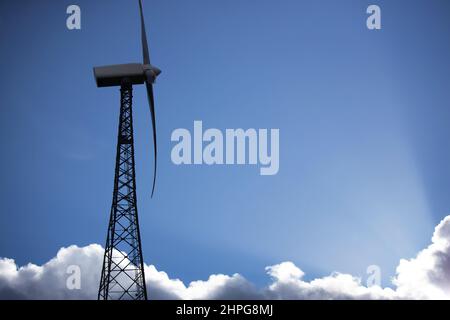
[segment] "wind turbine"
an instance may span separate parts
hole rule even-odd
[[[113,196],[102,271],[98,296],[98,300],[121,299],[146,300],[147,296],[138,218],[136,192],[133,128],[132,111],[132,91],[133,85],[140,85],[145,83],[152,122],[154,153],[153,182],[151,196],[153,197],[156,179],[157,159],[157,147],[156,132],[155,109],[153,91],[153,85],[161,70],[151,64],[143,14],[142,1],[139,0],[142,50],[143,54],[143,63],[131,63],[94,67],[94,75],[98,87],[105,87],[120,86],[121,97],[117,148]]]

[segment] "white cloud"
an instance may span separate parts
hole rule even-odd
[[[19,268],[12,259],[4,258],[0,260],[0,298],[3,299],[11,298],[16,299],[95,299],[97,295],[99,276],[97,271],[102,262],[103,254],[103,248],[99,245],[91,245],[81,248],[74,246],[60,249],[55,257],[43,265],[28,264]],[[68,290],[66,286],[66,282],[68,275],[66,271],[69,265],[79,265],[81,269],[81,290]]]
[[[450,216],[446,216],[435,229],[432,239],[432,243],[425,249],[418,253],[417,257],[409,260],[401,260],[396,270],[397,274],[393,282],[397,287],[398,296],[419,299],[450,299]]]
[[[265,268],[272,282],[266,288],[257,288],[240,274],[228,275],[218,274],[212,275],[205,281],[194,281],[186,285],[180,279],[171,279],[165,272],[157,270],[153,265],[145,266],[145,272],[149,296],[153,299],[450,299],[450,215],[436,227],[431,244],[414,258],[409,260],[402,259],[397,268],[393,283],[394,288],[367,287],[362,284],[360,279],[347,274],[337,273],[310,281],[303,280],[304,272],[291,262],[285,262]],[[55,257],[41,266],[30,264],[18,268],[14,260],[6,258],[0,259],[0,299],[96,299],[103,253],[101,245],[93,244],[82,248],[75,246],[60,249]],[[69,275],[66,271],[69,265],[79,265],[81,272],[81,290],[67,290],[66,282]]]
[[[390,288],[383,289],[376,286],[368,288],[361,284],[361,280],[348,274],[334,273],[329,276],[313,280],[309,282],[302,280],[304,273],[291,262],[284,262],[280,264],[266,268],[273,281],[266,290],[266,297],[273,299],[391,299],[395,297],[395,292]]]

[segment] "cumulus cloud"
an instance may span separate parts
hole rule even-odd
[[[31,263],[19,268],[16,264],[14,260],[5,258],[0,259],[0,299],[93,299],[97,297],[99,277],[98,271],[103,259],[103,248],[99,245],[94,244],[81,248],[74,246],[60,249],[55,257],[43,265],[39,266]],[[66,284],[68,276],[67,270],[70,265],[80,266],[81,274],[81,290],[68,290]]]
[[[303,280],[305,273],[291,262],[285,262],[265,268],[271,281],[267,287],[258,288],[240,274],[228,275],[218,274],[212,275],[206,280],[193,281],[187,285],[180,280],[170,278],[168,274],[158,270],[152,265],[145,265],[145,270],[148,292],[151,299],[450,299],[450,215],[436,227],[430,245],[418,253],[416,257],[408,260],[402,258],[396,270],[396,275],[392,281],[393,288],[382,288],[378,286],[367,287],[362,284],[361,279],[348,274],[336,273],[309,281]],[[60,249],[55,257],[41,266],[30,264],[18,267],[14,260],[6,258],[0,259],[0,299],[96,299],[103,255],[103,248],[99,245],[93,244],[85,247],[72,246]],[[81,274],[81,289],[70,290],[67,285],[71,275],[69,266],[79,266]]]
[[[393,281],[394,285],[396,285],[399,296],[420,299],[450,299],[450,216],[446,216],[435,229],[432,239],[432,243],[425,249],[418,253],[415,258],[408,260],[401,260],[396,270],[397,275]]]

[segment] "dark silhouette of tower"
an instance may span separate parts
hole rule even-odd
[[[145,283],[143,260],[139,229],[136,192],[132,110],[132,84],[125,78],[121,86],[121,100],[116,160],[113,196],[102,271],[98,299],[107,300],[127,299],[140,300],[147,300],[147,293]]]
[[[141,37],[143,57],[143,63],[131,63],[94,67],[94,75],[98,87],[105,87],[120,86],[121,96],[118,136],[113,196],[102,270],[98,298],[104,300],[130,299],[135,300],[146,300],[147,296],[137,208],[134,149],[132,109],[132,85],[145,84],[147,93],[153,132],[153,143],[155,159],[153,165],[154,174],[153,176],[152,197],[155,189],[157,161],[157,150],[155,109],[153,91],[153,85],[161,70],[151,64],[145,28],[142,1],[139,0],[139,5],[141,28]]]

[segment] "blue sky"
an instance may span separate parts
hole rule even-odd
[[[265,266],[290,259],[313,277],[339,271],[364,276],[367,265],[380,264],[386,284],[400,258],[411,257],[427,244],[437,222],[450,212],[450,151],[447,147],[450,134],[450,42],[450,4],[447,0],[417,1],[239,0],[144,1],[144,5],[152,62],[163,71],[155,87],[159,156],[159,169],[155,196],[151,200],[152,158],[151,124],[144,87],[134,87],[134,108],[138,201],[145,261],[185,281],[204,278],[213,273],[241,273],[256,283],[267,280],[262,271]],[[47,262],[62,245],[98,243],[104,245],[112,191],[119,99],[117,88],[96,89],[92,66],[141,61],[137,2],[121,0],[33,1],[1,1],[0,6],[1,76],[0,141],[3,147],[0,223],[0,256],[15,258],[19,264]],[[178,127],[192,130],[194,120],[202,120],[205,128],[280,128],[280,172],[274,176],[260,176],[257,166],[176,166],[170,161],[171,132]],[[365,27],[367,5],[378,4],[382,10],[382,31],[370,31]],[[82,9],[82,31],[69,31],[66,27],[66,7],[77,3]]]

